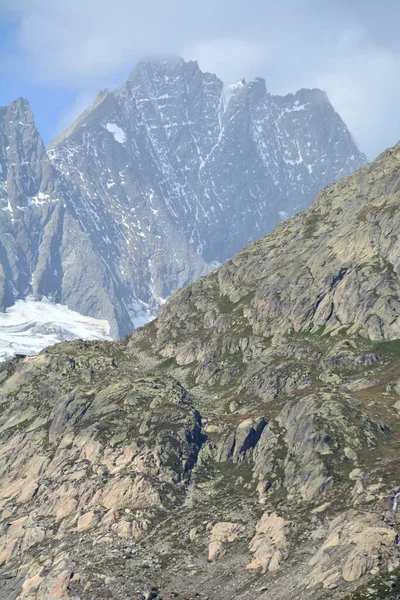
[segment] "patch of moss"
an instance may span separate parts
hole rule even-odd
[[[345,597],[344,600],[398,600],[400,597],[400,568],[398,568],[389,573],[387,572],[379,574],[355,592],[350,595]]]
[[[168,371],[169,369],[173,369],[178,367],[178,365],[175,357],[170,357],[155,366],[155,370],[162,371]]]
[[[300,340],[309,340],[314,341],[327,340],[328,338],[327,334],[325,333],[323,328],[321,328],[317,331],[311,332],[309,331],[299,332],[292,334],[292,338]]]
[[[321,227],[321,216],[318,214],[314,214],[310,212],[305,222],[305,229],[304,227],[303,237],[307,239],[308,238],[312,237],[313,235],[317,230],[320,225]]]
[[[233,312],[235,305],[229,298],[228,296],[220,296],[218,299],[218,307],[221,313],[224,314],[229,314]]]
[[[372,347],[374,351],[384,356],[391,357],[400,357],[400,339],[382,342],[372,342]]]

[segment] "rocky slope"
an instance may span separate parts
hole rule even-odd
[[[201,72],[197,63],[176,59],[140,62],[126,82],[114,92],[103,91],[77,121],[45,150],[27,103],[21,99],[0,110],[0,309],[28,295],[45,296],[87,316],[109,320],[112,336],[126,334],[156,311],[173,291],[204,274],[248,243],[270,230],[279,220],[306,207],[320,189],[366,163],[343,122],[321,90],[302,90],[284,97],[269,95],[262,79],[226,87],[215,75]]]
[[[398,208],[400,189],[399,168],[400,144],[384,153],[373,163],[322,191],[307,211],[277,226],[271,234],[247,247],[210,276],[176,293],[154,325],[155,344],[165,356],[175,356],[179,364],[185,364],[199,358],[205,362],[207,353],[221,350],[226,331],[249,329],[264,338],[279,334],[323,331],[335,334],[345,330],[375,340],[391,340],[400,337],[399,302],[400,245],[399,241],[400,215]]]
[[[0,394],[0,596],[8,600],[186,599],[291,600],[298,599],[397,599],[400,587],[399,511],[400,487],[400,351],[398,329],[399,252],[397,235],[400,206],[400,145],[384,153],[373,164],[323,191],[308,211],[278,226],[273,233],[249,246],[216,271],[175,294],[154,321],[120,342],[79,342],[59,344],[35,357],[12,361],[2,366]]]

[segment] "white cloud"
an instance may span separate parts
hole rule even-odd
[[[225,83],[233,83],[245,77],[252,78],[259,76],[263,72],[265,63],[271,59],[271,50],[266,43],[260,42],[255,42],[232,38],[222,38],[206,41],[201,41],[190,46],[183,51],[184,58],[197,60],[202,69],[217,74],[224,79]]]
[[[400,17],[400,4],[395,0],[383,0],[384,7],[375,0],[336,0],[333,4],[316,0],[288,0],[278,3],[273,0],[159,0],[69,0],[65,2],[50,0],[2,0],[0,11],[16,20],[15,45],[17,50],[10,56],[12,67],[35,82],[63,86],[77,93],[77,103],[61,119],[65,124],[94,92],[107,86],[132,69],[139,58],[151,54],[179,54],[188,59],[198,59],[201,68],[214,72],[228,83],[242,78],[265,77],[269,91],[276,93],[294,91],[300,87],[322,87],[349,126],[360,146],[371,157],[400,138],[400,119],[397,106],[400,89],[400,51],[396,24]]]
[[[398,100],[400,93],[400,55],[375,46],[361,45],[354,53],[346,56],[346,60],[331,64],[326,73],[320,73],[316,80],[316,85],[326,90],[331,101],[345,122],[349,124],[356,141],[369,157],[373,158],[387,147],[395,144],[400,138],[400,113],[398,107]]]
[[[72,125],[75,120],[92,104],[97,92],[84,91],[79,93],[74,102],[71,106],[60,115],[59,121],[56,127],[56,131],[59,132],[63,131]]]

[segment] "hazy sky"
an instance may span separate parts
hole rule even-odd
[[[319,87],[325,90],[336,108],[348,125],[360,148],[371,158],[400,139],[400,4],[399,0],[13,0],[0,0],[0,104],[6,104],[19,96],[27,97],[33,108],[38,126],[46,141],[50,140],[89,104],[100,89],[119,85],[141,57],[153,54],[177,54],[189,59],[197,59],[202,69],[214,72],[227,83],[263,76],[271,93],[285,93],[303,87]]]

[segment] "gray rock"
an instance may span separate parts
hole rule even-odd
[[[197,64],[179,59],[142,61],[121,87],[114,92],[103,91],[73,125],[45,150],[27,102],[21,99],[0,110],[0,309],[29,294],[48,297],[86,315],[109,320],[113,337],[123,335],[153,315],[173,291],[204,274],[248,243],[271,230],[276,223],[306,207],[319,189],[353,171],[365,162],[344,124],[321,90],[301,90],[283,97],[269,94],[262,79],[227,87],[214,75],[201,72]]]

